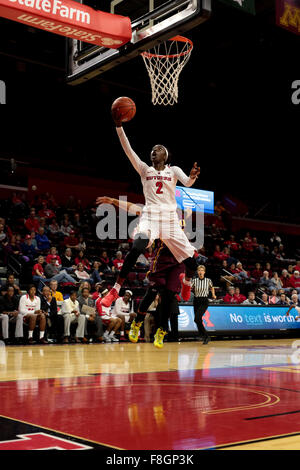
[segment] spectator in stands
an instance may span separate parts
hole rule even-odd
[[[255,270],[254,268],[251,273],[252,279],[253,277],[256,281],[258,280],[263,276],[263,272],[261,268],[261,264],[260,263],[256,263],[255,266]]]
[[[280,297],[277,303],[275,304],[278,305],[289,305],[290,302],[289,301],[286,296],[286,294],[282,293],[281,292]]]
[[[76,268],[74,272],[77,281],[79,282],[85,280],[89,282],[92,282],[90,275],[85,269],[83,264],[81,263],[79,263]]]
[[[25,221],[24,223],[26,228],[28,231],[29,232],[33,231],[36,233],[37,233],[40,225],[38,218],[36,217],[36,213],[35,208],[31,208],[29,216]]]
[[[31,243],[34,248],[35,248],[36,252],[38,252],[38,248],[36,238],[35,239],[36,235],[36,232],[34,231],[33,230],[30,234],[30,235],[32,242],[33,243]],[[25,238],[26,240],[26,237]]]
[[[78,238],[77,238],[74,230],[71,230],[68,237],[67,235],[64,239],[64,244],[66,248],[69,248],[77,250],[79,249],[79,242]]]
[[[60,257],[57,252],[57,248],[54,246],[53,245],[50,249],[50,253],[47,255],[46,259],[46,263],[49,264],[50,264],[52,259],[54,258],[55,260],[55,264],[57,267],[61,267],[62,266],[62,262]]]
[[[10,239],[13,234],[12,230],[11,229],[6,223],[6,219],[2,217],[0,217],[0,224],[2,224],[4,228],[4,231],[9,239]]]
[[[268,261],[265,265],[265,271],[268,271],[269,275],[269,279],[271,279],[273,275],[272,268],[271,269],[271,265]]]
[[[3,248],[8,241],[9,240],[7,235],[5,231],[4,230],[4,225],[2,224],[0,224],[0,251],[4,250],[3,249]]]
[[[98,298],[95,305],[98,313],[101,318],[103,325],[107,327],[103,335],[103,338],[106,343],[119,342],[115,335],[119,332],[122,322],[122,320],[118,317],[112,317],[110,313],[110,308],[107,308],[101,305],[101,299],[108,293],[108,289],[102,289]]]
[[[246,297],[242,294],[240,293],[240,289],[239,287],[235,287],[235,291],[234,296],[236,297],[237,301],[238,304],[243,303],[246,299]]]
[[[28,235],[26,235],[24,241],[21,245],[21,249],[24,256],[28,257],[30,261],[33,261],[36,256],[38,252],[36,248],[33,246],[31,237],[28,233]]]
[[[64,321],[64,337],[63,342],[68,343],[69,341],[71,324],[77,324],[75,336],[75,342],[77,343],[82,342],[86,342],[86,339],[84,335],[85,325],[85,316],[80,313],[80,309],[79,304],[77,298],[77,294],[75,290],[70,293],[70,297],[63,302],[60,314],[63,315]]]
[[[299,295],[296,289],[292,289],[290,293],[291,296],[295,294],[298,296],[298,300],[300,301],[300,293]]]
[[[255,293],[252,291],[251,290],[248,294],[248,298],[243,302],[243,305],[257,305],[257,303],[255,299]]]
[[[207,235],[211,237],[213,241],[222,242],[224,239],[219,228],[215,225],[217,224],[212,224],[209,230]]]
[[[296,264],[296,265],[293,266],[293,271],[298,270],[300,273],[300,260],[298,260]]]
[[[86,288],[91,292],[91,286],[90,282],[86,281],[82,281],[79,286],[77,294],[79,296],[81,296],[81,293],[84,288]],[[90,295],[92,297],[91,293]]]
[[[279,297],[277,295],[277,291],[276,289],[272,289],[271,294],[269,297],[269,304],[275,304],[279,301]]]
[[[49,236],[52,237],[59,237],[59,236],[61,233],[60,228],[55,217],[51,221],[51,222],[48,227],[49,231]]]
[[[98,342],[103,342],[103,326],[102,321],[100,316],[96,314],[95,302],[90,296],[90,292],[88,288],[82,288],[81,295],[77,298],[79,305],[81,314],[85,315],[86,319],[85,328],[85,336],[87,336],[90,331],[93,331],[94,340]],[[94,313],[85,310],[85,306],[93,309]]]
[[[32,273],[32,277],[34,284],[37,284],[37,290],[41,292],[45,283],[47,280],[46,276],[44,272],[44,258],[41,254],[38,258],[37,263],[33,266]]]
[[[82,225],[80,214],[79,212],[76,212],[73,217],[73,225],[72,223],[74,230],[76,230],[78,232],[82,231],[83,223]]]
[[[296,289],[299,294],[300,292],[300,275],[298,270],[295,270],[293,274],[290,278],[290,283],[293,289]]]
[[[279,247],[275,246],[272,251],[271,254],[276,260],[283,260],[283,259],[279,252]]]
[[[85,270],[89,272],[91,271],[91,266],[89,260],[87,259],[83,250],[80,250],[74,260],[76,267],[80,263],[84,266]]]
[[[69,237],[71,232],[73,231],[73,228],[69,220],[70,219],[65,219],[60,227],[60,234],[61,234],[65,237]]]
[[[15,324],[15,331],[14,336],[16,342],[20,342],[23,337],[23,316],[19,313],[18,309],[19,301],[19,297],[15,295],[14,288],[11,286],[9,286],[5,295],[0,297],[0,321],[2,328],[2,336],[5,344],[9,344],[9,324]]]
[[[237,254],[241,249],[241,245],[235,240],[235,236],[234,235],[230,235],[229,240],[225,241],[225,243],[224,244],[229,247],[232,253],[236,253]]]
[[[77,248],[80,252],[82,250],[84,253],[87,247],[85,242],[84,239],[83,235],[79,235],[78,239],[78,243]]]
[[[247,283],[251,282],[248,272],[244,269],[241,262],[238,262],[236,265],[236,269],[238,272],[233,276],[239,281],[243,281]]]
[[[151,264],[155,257],[155,252],[154,254],[153,248],[151,245],[150,247],[146,249],[145,253],[145,257],[146,257],[149,263],[149,265]]]
[[[61,292],[57,291],[58,286],[58,282],[55,280],[51,280],[53,281],[50,281],[49,285],[51,292],[52,296],[56,299],[57,302],[61,302],[64,300],[63,295]]]
[[[113,261],[112,271],[116,273],[119,273],[123,265],[124,261],[123,256],[121,251],[117,251],[116,253],[116,257]]]
[[[134,320],[137,315],[134,311],[134,304],[132,298],[133,293],[129,290],[126,290],[123,297],[119,297],[116,301],[112,312],[112,316],[120,318],[122,322],[120,329],[120,340],[125,340],[125,323],[130,323]]]
[[[297,306],[300,306],[300,301],[297,293],[295,293],[291,295],[291,303]]]
[[[244,251],[248,252],[252,252],[253,250],[253,241],[251,235],[250,237],[250,232],[247,232],[243,240],[242,247]]]
[[[68,272],[74,272],[76,265],[73,257],[71,248],[67,248],[61,258],[62,268]]]
[[[279,235],[277,233],[273,233],[273,234],[270,239],[270,240],[272,247],[277,246],[281,243],[281,239]]]
[[[272,277],[271,280],[273,282],[274,286],[276,289],[280,289],[284,287],[283,286],[280,278],[279,277],[277,272],[274,272]]]
[[[261,296],[261,300],[257,303],[260,305],[269,305],[268,299],[268,295],[265,293],[264,292]]]
[[[101,268],[102,269],[104,273],[109,272],[111,272],[111,262],[109,258],[106,250],[105,249],[102,253],[100,257],[100,261],[102,265]]]
[[[41,307],[41,302],[40,298],[36,296],[36,289],[34,285],[30,285],[27,291],[27,294],[22,295],[20,299],[18,309],[23,318],[23,321],[27,324],[29,329],[28,334],[28,344],[34,344],[35,342],[33,339],[33,332],[37,323],[39,326],[39,342],[42,344],[46,344],[48,343],[44,336],[45,332],[46,324],[46,315],[42,312]]]
[[[94,285],[102,282],[102,278],[100,277],[104,274],[101,271],[101,263],[98,261],[94,261],[92,268],[91,279],[91,280]]]
[[[17,241],[16,239],[16,235],[14,233],[9,240],[8,237],[2,244],[5,252],[6,252],[8,256],[9,254],[14,255],[18,260],[18,258],[21,254],[21,247]]]
[[[237,280],[236,279],[234,275],[239,271],[236,268],[236,267],[235,263],[232,263],[228,269],[228,267],[224,267],[225,270],[228,271],[228,274],[224,272],[223,279],[231,283]],[[224,263],[225,261],[227,266],[227,262],[226,260],[225,260],[223,260]]]
[[[15,279],[15,277],[13,273],[9,273],[7,276],[6,282],[5,283],[1,288],[1,294],[4,295],[7,293],[8,289],[10,286],[14,288],[14,295],[20,296],[21,295],[21,291],[19,286]]]
[[[234,287],[230,286],[229,288],[228,286],[228,291],[226,295],[223,297],[223,301],[228,304],[238,304],[237,299],[235,295],[235,291]]]
[[[46,264],[44,271],[48,281],[52,280],[56,280],[60,283],[70,283],[74,285],[77,281],[64,270],[60,270],[60,268],[56,266],[56,259],[52,258],[50,263]]]
[[[12,195],[11,202],[12,206],[11,207],[11,214],[13,218],[18,219],[24,218],[26,213],[28,213],[28,208],[26,202],[25,194],[24,193],[22,194],[14,192]]]
[[[55,214],[53,210],[48,208],[47,206],[47,202],[46,201],[42,201],[42,208],[39,210],[38,215],[40,218],[51,219],[55,218]]]
[[[58,314],[57,302],[50,289],[48,286],[44,286],[42,290],[41,299],[41,310],[45,313],[47,320],[47,324],[52,335],[53,335],[56,342],[60,342],[62,339],[64,328],[64,324],[63,317]]]
[[[35,239],[36,239],[38,250],[44,253],[45,254],[50,248],[50,241],[46,234],[45,235],[45,230],[43,227],[39,227],[38,232],[36,235]]]
[[[215,248],[215,252],[214,250],[213,256],[215,259],[219,261],[228,260],[229,256],[228,252],[225,252],[225,250],[221,251],[220,245],[216,245]]]
[[[94,287],[95,288],[95,292],[93,292],[92,297],[95,302],[101,295],[100,291],[104,289],[104,285],[105,281],[101,281],[101,282],[96,283]]]
[[[270,289],[275,287],[273,283],[269,277],[269,272],[265,270],[263,273],[263,275],[259,280],[259,285],[262,286],[260,287],[265,286]]]
[[[252,242],[252,250],[253,252],[257,252],[259,248],[260,245],[259,244],[256,237],[253,237]]]

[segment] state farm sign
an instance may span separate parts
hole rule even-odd
[[[131,38],[131,22],[129,18],[100,11],[96,11],[89,7],[70,0],[0,0],[0,16],[58,34],[81,40],[93,44],[110,48],[117,48],[129,42]]]

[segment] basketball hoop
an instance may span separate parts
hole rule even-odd
[[[176,36],[162,43],[157,45],[152,49],[141,54],[147,69],[150,79],[152,94],[152,103],[162,105],[172,105],[178,102],[178,84],[179,76],[183,68],[189,60],[193,47],[193,42],[189,39],[182,36]]]

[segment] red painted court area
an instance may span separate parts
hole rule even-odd
[[[242,367],[229,370],[225,368],[219,369],[174,371],[154,373],[143,373],[115,375],[103,374],[90,376],[58,379],[26,380],[1,383],[1,395],[0,414],[5,417],[39,426],[57,432],[114,448],[129,449],[156,449],[179,450],[216,448],[240,442],[262,439],[299,432],[300,400],[299,379],[298,370],[289,369],[284,365],[270,367]]]

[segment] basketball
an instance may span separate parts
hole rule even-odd
[[[114,120],[122,122],[127,122],[131,120],[135,116],[136,110],[136,106],[133,100],[127,97],[119,97],[113,102],[111,110],[112,114]]]

